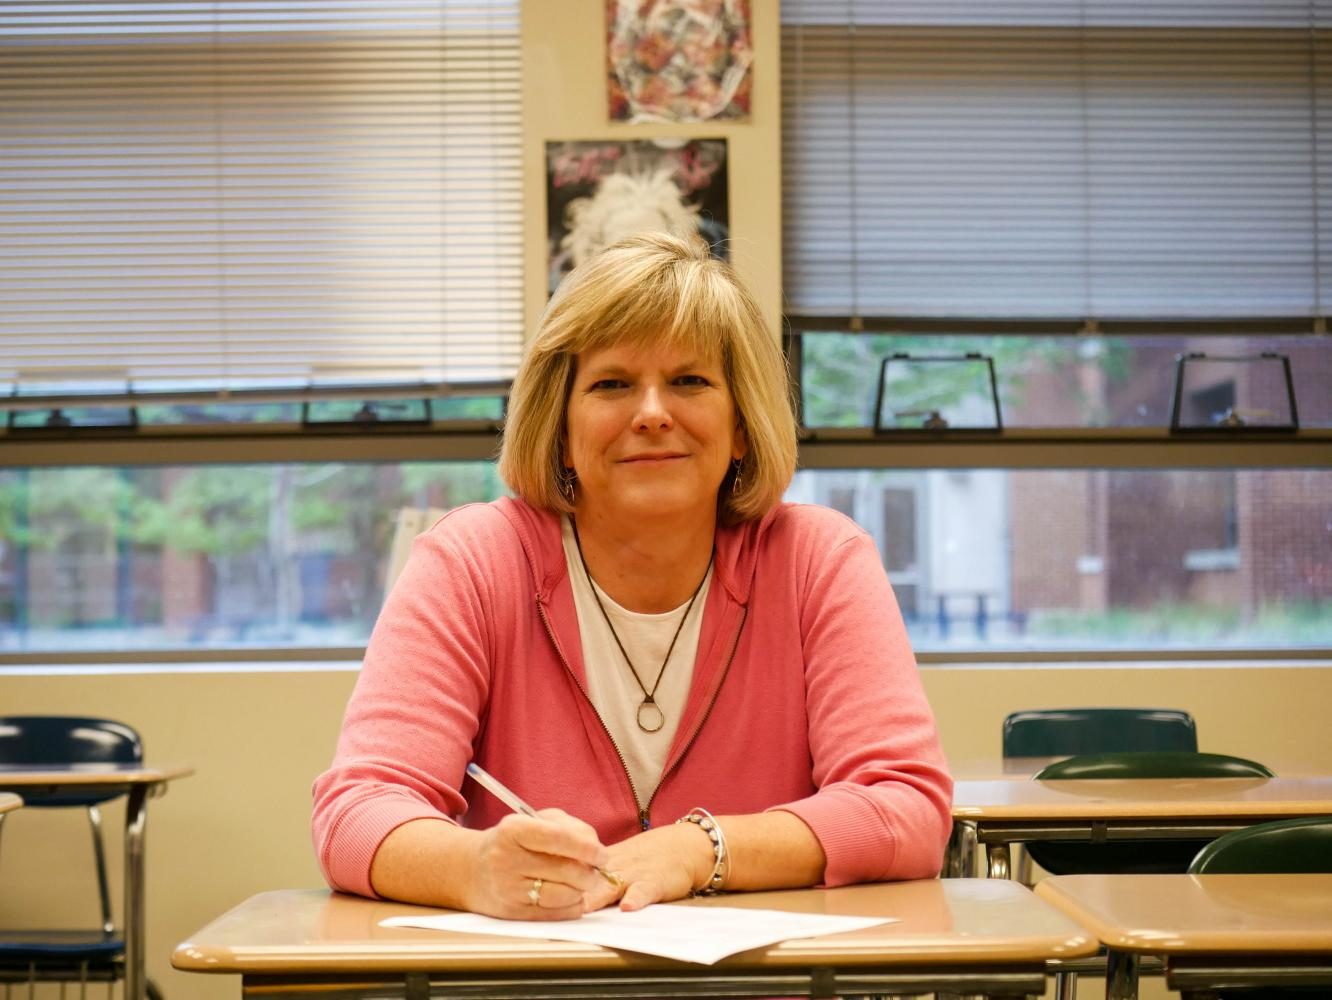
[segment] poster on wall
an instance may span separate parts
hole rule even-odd
[[[565,274],[580,262],[618,240],[642,231],[666,231],[681,235],[697,234],[707,241],[718,259],[729,259],[727,148],[725,139],[660,139],[625,141],[553,141],[546,145],[547,182],[549,290],[553,292]]]
[[[750,27],[750,0],[606,0],[609,119],[615,122],[693,122],[748,119],[750,112],[753,51]]]

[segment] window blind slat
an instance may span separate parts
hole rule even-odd
[[[178,377],[234,388],[273,375],[312,380],[329,371],[390,373],[404,381],[506,379],[516,367],[522,339],[521,148],[518,0],[386,0],[369,5],[357,0],[230,2],[225,3],[107,2],[0,3],[0,377],[27,393],[38,380],[91,384],[96,379],[147,384]]]
[[[1323,32],[1313,33],[1309,6],[1241,4],[1087,4],[1116,25],[1142,15],[1149,27],[1026,27],[1020,17],[995,32],[974,20],[980,8],[997,17],[1001,8],[1051,15],[1057,4],[931,4],[936,18],[927,29],[891,19],[921,5],[866,1],[853,4],[783,4],[784,208],[785,289],[790,311],[802,314],[1018,318],[1177,318],[1320,314],[1329,222],[1319,190],[1332,160],[1318,110],[1327,106]],[[1213,16],[1250,17],[1243,30],[1217,30]],[[828,23],[840,7],[843,24]]]

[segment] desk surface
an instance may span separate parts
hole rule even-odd
[[[959,820],[1019,821],[1073,819],[1272,819],[1332,812],[1332,777],[1132,779],[1030,781],[1007,779],[957,781],[954,791],[953,818]]]
[[[1067,759],[1069,755],[1031,756],[1005,758],[996,756],[965,757],[949,760],[949,769],[955,780],[1013,780],[1030,779],[1047,765]],[[1306,758],[1278,758],[1274,760],[1264,756],[1263,762],[1280,777],[1319,777],[1329,774],[1329,768],[1325,763],[1311,762]]]
[[[1243,953],[1257,954],[1332,953],[1332,874],[1258,875],[1081,875],[1049,877],[1037,884],[1037,894],[1095,933],[1111,949],[1143,953],[1197,955]]]
[[[13,794],[0,792],[0,814],[19,808],[22,804],[22,799],[18,796]]]
[[[0,764],[0,789],[18,789],[26,787],[109,785],[127,786],[160,783],[191,775],[195,770],[189,766],[176,766],[154,767],[143,764],[122,764],[89,763],[73,765],[22,765]]]
[[[579,943],[381,927],[384,918],[423,910],[406,904],[367,900],[316,889],[261,893],[225,914],[176,948],[171,962],[177,969],[208,972],[279,975],[430,971],[447,974],[519,969],[600,972],[680,968],[685,963]],[[817,913],[896,916],[901,922],[827,936],[788,941],[726,958],[712,969],[805,967],[812,964],[845,966],[918,966],[943,960],[960,965],[1076,957],[1093,953],[1097,945],[1091,935],[1015,882],[952,879],[842,887],[837,889],[750,893],[687,900],[673,905],[775,908]]]

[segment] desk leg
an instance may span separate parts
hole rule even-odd
[[[977,849],[977,830],[973,823],[956,821],[953,826],[945,855],[943,871],[944,877],[959,878],[973,877],[975,868],[975,857]]]
[[[126,808],[124,875],[124,914],[123,929],[125,944],[125,1000],[146,1000],[145,945],[145,905],[144,839],[148,796],[151,785],[135,785],[129,792]]]
[[[1107,955],[1106,988],[1106,1000],[1137,1000],[1138,992],[1139,958],[1137,954],[1108,950]]]
[[[945,851],[941,874],[945,878],[953,878],[962,877],[961,864],[962,847],[961,838],[963,833],[962,824],[955,821],[952,826],[950,834]]]
[[[1010,849],[1008,843],[992,843],[986,845],[987,861],[987,877],[1006,879],[1010,878]]]

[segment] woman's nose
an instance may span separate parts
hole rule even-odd
[[[662,391],[658,386],[647,386],[641,394],[638,412],[636,416],[635,425],[640,430],[668,429],[673,422]]]

